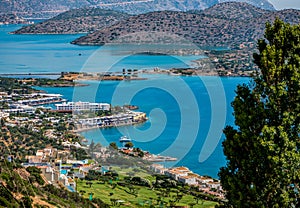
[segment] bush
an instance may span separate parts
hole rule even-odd
[[[7,207],[8,208],[13,207],[10,202],[5,199],[4,197],[0,196],[0,206]]]

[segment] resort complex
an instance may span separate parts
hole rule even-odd
[[[81,102],[65,102],[63,103],[54,105],[56,106],[56,110],[61,111],[72,111],[76,112],[81,111],[110,111],[111,107],[110,104],[106,103],[99,103]]]

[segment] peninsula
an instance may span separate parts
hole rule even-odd
[[[16,34],[65,34],[88,33],[93,32],[100,29],[110,26],[119,21],[130,17],[130,15],[120,12],[109,10],[105,10],[97,8],[84,8],[80,9],[74,9],[63,13],[50,19],[33,25],[25,26],[20,29],[11,33]]]
[[[118,22],[112,26],[101,29],[95,32],[79,38],[73,41],[72,44],[85,45],[101,45],[109,43],[134,43],[138,44],[147,43],[183,44],[186,42],[193,43],[201,47],[215,46],[223,46],[233,48],[239,48],[241,44],[246,45],[253,43],[258,39],[263,37],[264,28],[267,21],[273,22],[276,16],[291,24],[298,24],[300,21],[300,10],[292,10],[272,11],[259,9],[246,3],[234,2],[227,2],[218,4],[203,11],[191,11],[187,12],[169,11],[160,11],[137,15]],[[177,38],[170,39],[166,34],[174,34]],[[149,34],[155,34],[152,36]]]

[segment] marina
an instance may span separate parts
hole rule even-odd
[[[128,111],[120,113],[115,114],[110,116],[98,116],[90,118],[77,119],[75,118],[76,123],[77,125],[77,129],[93,128],[94,127],[100,128],[113,127],[131,125],[139,124],[144,122],[148,119],[147,118],[146,114],[142,112],[137,112],[128,110]]]

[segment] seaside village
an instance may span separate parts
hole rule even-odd
[[[47,148],[36,151],[36,155],[31,155],[27,156],[28,162],[22,164],[25,168],[32,166],[39,168],[42,172],[44,179],[47,183],[63,185],[71,191],[74,192],[76,189],[76,178],[84,179],[91,169],[103,175],[111,168],[107,166],[101,166],[93,161],[85,159],[85,160],[68,159],[70,155],[70,151],[67,147],[71,145],[77,148],[85,148],[78,144],[74,144],[64,143],[65,149],[63,150],[58,150],[54,148]],[[186,167],[177,167],[167,168],[160,164],[155,164],[155,163],[149,166],[149,170],[155,174],[161,174],[188,185],[198,187],[200,191],[217,197],[221,199],[225,197],[219,181],[207,176],[201,176],[194,173]],[[99,152],[95,152],[95,155],[100,156],[104,156]]]
[[[62,141],[60,145],[64,146],[59,149],[49,145],[45,148],[39,149],[31,155],[26,155],[26,162],[21,164],[25,167],[34,166],[38,168],[42,171],[42,176],[47,183],[64,186],[73,193],[76,189],[76,178],[84,178],[92,170],[98,171],[104,174],[110,168],[101,166],[94,160],[77,160],[71,153],[72,148],[87,150],[89,145],[84,145],[79,141],[70,141],[65,139],[63,134],[54,129],[61,121],[70,127],[71,123],[75,123],[74,128],[70,131],[74,134],[78,134],[78,131],[94,128],[112,127],[116,126],[137,124],[146,121],[146,113],[134,111],[138,106],[123,106],[116,110],[108,103],[72,102],[68,102],[62,98],[62,95],[56,94],[36,93],[28,94],[20,93],[16,90],[10,93],[0,92],[0,102],[1,106],[0,113],[0,117],[1,121],[5,121],[5,126],[30,128],[32,131],[39,132],[45,122],[48,123],[48,128],[44,133],[45,137]],[[168,176],[180,182],[198,187],[203,192],[217,197],[223,200],[224,196],[219,180],[209,177],[205,177],[194,173],[185,167],[181,167],[167,168],[160,164],[153,164],[148,167],[153,174],[160,174]],[[151,162],[163,162],[175,160],[177,158],[165,157],[151,154],[144,150],[142,158]],[[132,147],[122,147],[118,150],[127,157],[130,155],[134,156]],[[108,157],[105,150],[106,147],[101,147],[105,149],[100,152],[93,152],[94,156],[103,158]],[[41,107],[46,104],[53,104],[55,109]],[[87,116],[81,112],[92,112],[93,117]],[[101,115],[94,113],[100,111]],[[13,161],[13,156],[8,159]],[[55,112],[59,117],[53,115]]]

